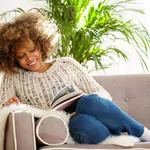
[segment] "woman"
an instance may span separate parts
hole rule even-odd
[[[76,115],[70,120],[69,127],[70,134],[77,143],[96,144],[103,141],[107,138],[113,135],[119,135],[124,132],[126,132],[130,135],[140,138],[143,141],[150,141],[150,131],[142,125],[129,116],[111,101],[111,97],[107,91],[94,80],[80,64],[71,58],[59,58],[50,62],[45,61],[48,57],[49,53],[52,52],[52,37],[47,34],[44,29],[42,17],[38,14],[24,13],[10,23],[6,23],[0,27],[0,69],[4,74],[2,81],[0,97],[0,103],[1,107],[4,107],[14,103],[24,103],[35,107],[39,107],[43,109],[51,109],[51,100],[55,97],[58,92],[66,86],[70,86],[83,91],[88,95],[81,97],[76,107]]]

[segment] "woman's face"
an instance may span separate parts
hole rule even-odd
[[[19,48],[17,49],[16,54],[16,59],[17,61],[20,65],[22,67],[25,69],[36,72],[41,72],[43,66],[42,55],[42,54],[38,46],[36,46],[32,40],[28,39],[26,40],[24,40]]]

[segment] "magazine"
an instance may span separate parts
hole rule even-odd
[[[63,110],[69,112],[75,111],[74,110],[76,105],[79,99],[80,98],[86,94],[81,90],[76,90],[72,87],[67,86],[65,87],[56,95],[51,104],[51,108],[54,110],[60,110],[58,111]]]

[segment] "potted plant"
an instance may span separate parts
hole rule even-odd
[[[127,52],[123,50],[116,46],[116,42],[121,40],[133,46],[138,55],[141,62],[142,66],[148,70],[147,64],[144,59],[145,56],[148,57],[148,51],[150,47],[150,37],[148,32],[144,26],[139,23],[135,23],[134,20],[130,20],[125,17],[126,12],[130,11],[138,13],[143,14],[143,11],[141,10],[128,7],[128,5],[134,3],[134,0],[117,0],[112,2],[112,0],[94,1],[96,0],[81,0],[83,1],[75,0],[42,0],[47,2],[45,7],[39,8],[32,8],[31,10],[35,9],[45,16],[46,16],[48,20],[53,21],[58,27],[58,31],[61,36],[61,45],[53,56],[55,58],[57,57],[70,56],[76,59],[80,63],[85,67],[89,61],[94,62],[94,69],[104,69],[108,67],[115,62],[116,56],[125,60],[129,59],[128,58]],[[18,7],[17,9],[7,12],[1,14],[1,17],[4,17],[11,12],[23,12],[24,10]],[[108,63],[104,62],[107,58]]]

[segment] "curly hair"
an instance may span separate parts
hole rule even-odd
[[[51,42],[52,42],[52,38],[50,38],[54,35],[49,35],[45,30],[45,26],[44,24],[46,21],[44,17],[39,13],[28,12],[24,12],[19,16],[15,18],[14,19],[12,22],[8,22],[0,25],[0,70],[1,72],[12,73],[16,73],[20,67],[15,58],[16,50],[20,43],[21,44],[25,39],[29,38],[38,46],[40,46],[40,49],[42,53],[42,57],[43,61],[48,58],[48,53],[49,55],[52,51],[52,47]]]

